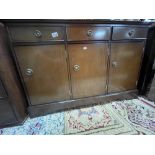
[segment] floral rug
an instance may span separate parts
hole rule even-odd
[[[146,104],[151,106],[151,107],[155,108],[155,102],[149,101],[148,100],[141,97],[138,97],[139,100]]]
[[[64,134],[64,113],[57,113],[55,114],[49,115],[36,118],[32,119],[28,118],[22,126],[13,127],[9,128],[0,129],[0,135],[55,135]]]
[[[82,134],[86,135],[87,134],[112,135],[129,134],[127,135],[151,134],[155,134],[155,110],[153,102],[151,106],[149,101],[138,98],[138,99],[119,101],[114,102],[102,105],[96,105],[96,106],[79,109],[72,110],[64,112],[53,114],[32,119],[27,119],[25,123],[21,126],[19,126],[8,128],[0,129],[0,135],[49,135],[78,134]]]
[[[129,100],[118,102],[113,102],[113,103],[109,105],[119,116],[125,120],[134,127],[134,129],[138,131],[140,135],[141,134],[155,134],[155,108],[146,104],[140,100],[136,99],[132,99],[134,100]]]
[[[113,134],[126,134],[130,133],[134,134],[138,134],[138,132],[132,128],[132,126],[128,123],[124,121],[122,120],[124,119],[119,118],[117,114],[112,111],[109,107],[109,104],[105,105],[100,105],[88,108],[78,109],[66,112],[65,115],[65,134]]]

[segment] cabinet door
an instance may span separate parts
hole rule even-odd
[[[17,58],[24,80],[30,99],[32,105],[40,104],[55,101],[64,100],[69,99],[69,93],[68,76],[66,58],[65,50],[65,46],[63,45],[42,45],[38,46],[25,46],[15,47],[15,51]]]
[[[140,67],[143,49],[143,43],[139,43],[135,42],[137,43],[112,43],[111,48],[110,68],[109,79],[109,84],[108,91],[111,92],[116,92],[128,90],[136,89],[136,85],[138,78]]]
[[[100,95],[105,94],[106,90],[106,84],[107,60],[108,44],[104,43],[98,43],[94,44],[73,44],[68,46],[68,49],[70,61],[70,66],[71,76],[72,88],[73,98],[79,98],[91,96]]]

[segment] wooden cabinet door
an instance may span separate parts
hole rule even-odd
[[[143,49],[143,43],[140,43],[136,42],[134,43],[112,43],[111,48],[110,68],[109,77],[109,84],[108,91],[111,92],[116,92],[129,90],[136,89],[136,85],[138,78],[140,67]]]
[[[68,76],[66,58],[65,50],[65,46],[63,45],[41,45],[37,46],[23,46],[15,47],[15,51],[20,68],[23,76],[27,91],[29,95],[32,106],[33,105],[63,100],[69,99],[69,91]]]
[[[72,88],[73,98],[79,98],[92,96],[105,94],[106,90],[106,86],[107,58],[108,48],[108,44],[104,43],[96,43],[92,44],[74,44],[68,45],[68,49],[70,61],[70,68],[71,76]]]

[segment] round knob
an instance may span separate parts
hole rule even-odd
[[[74,65],[73,69],[75,70],[73,71],[79,71],[80,70],[80,66],[78,65]]]
[[[35,30],[33,34],[34,34],[34,36],[38,38],[42,36],[41,31],[37,30]]]
[[[134,35],[134,31],[133,30],[129,32],[128,33],[129,37],[133,37]]]
[[[93,31],[92,30],[88,30],[87,33],[88,37],[91,37],[93,35]]]
[[[117,62],[115,61],[112,62],[112,67],[116,67],[115,68],[117,67]]]
[[[27,69],[26,71],[26,75],[31,76],[32,76],[33,72],[33,70],[31,69]]]

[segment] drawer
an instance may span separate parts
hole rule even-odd
[[[11,38],[13,41],[14,42],[32,42],[49,41],[64,41],[65,32],[65,28],[63,27],[55,27],[47,26],[49,27],[39,26],[32,26],[34,27],[26,26],[12,26],[14,27],[9,27],[9,31],[11,36]]]
[[[1,79],[0,82],[0,98],[4,98],[7,97],[5,90],[2,84]]]
[[[134,27],[115,27],[114,26],[113,31],[112,39],[115,40],[131,39],[144,39],[148,36],[147,35],[148,28]]]
[[[11,107],[9,102],[7,101],[9,100],[0,100],[0,128],[2,125],[6,125],[16,123],[16,119]]]
[[[74,40],[72,41],[77,40],[109,40],[110,38],[110,34],[111,30],[110,27],[93,26],[92,26],[69,26],[67,29],[67,39],[71,41]]]

